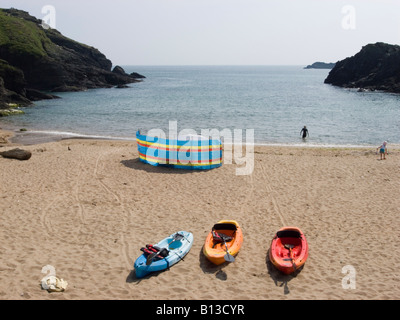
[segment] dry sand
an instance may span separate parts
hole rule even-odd
[[[282,147],[256,147],[254,173],[247,176],[236,176],[236,164],[227,165],[210,171],[196,172],[154,167],[139,162],[135,142],[84,140],[66,140],[23,147],[33,152],[29,161],[0,158],[0,299],[154,299],[158,300],[179,299],[244,299],[400,299],[399,209],[400,205],[400,149],[391,150],[387,160],[379,161],[374,149],[333,149]],[[195,243],[186,258],[170,269],[139,280],[134,276],[133,263],[141,253],[140,248],[148,243],[153,243],[178,230],[192,231]],[[271,240],[279,228],[286,225],[299,226],[307,237],[310,249],[309,257],[303,269],[295,276],[283,276],[268,262],[267,253]],[[214,266],[206,260],[201,251],[206,236],[213,224],[222,219],[235,219],[242,225],[244,236],[243,246],[234,263]],[[40,288],[40,281],[46,274],[41,269],[48,265],[53,266],[57,276],[68,281],[67,291],[60,293],[50,293]],[[355,289],[342,288],[342,267],[352,265],[355,271]],[[5,145],[0,151],[9,150],[15,146]]]

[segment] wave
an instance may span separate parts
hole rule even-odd
[[[304,142],[306,143],[256,143],[253,145],[260,146],[266,146],[287,147],[292,147],[313,148],[372,148],[376,147],[376,146],[365,144],[358,144],[360,145],[352,144],[337,144],[315,143],[310,143]]]
[[[56,131],[34,130],[30,130],[26,132],[28,133],[39,134],[57,137],[62,139],[67,138],[74,138],[91,139],[95,139],[116,140],[132,140],[136,141],[136,137],[120,137],[104,135],[99,135],[85,134],[72,132],[62,131]]]
[[[34,130],[30,130],[25,133],[43,135],[45,135],[49,137],[53,137],[55,140],[76,138],[81,139],[90,139],[111,140],[136,141],[136,137],[122,136],[103,135],[91,134],[86,134],[74,132],[62,131]],[[377,148],[377,146],[368,144],[343,144],[321,143],[311,142],[293,143],[261,142],[257,141],[252,145],[257,146],[280,147],[289,147],[312,148]],[[400,148],[400,144],[389,144],[393,148]],[[245,146],[251,145],[244,142],[240,145]]]

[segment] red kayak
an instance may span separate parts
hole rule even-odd
[[[284,227],[277,232],[271,243],[269,254],[269,258],[270,260],[276,268],[285,274],[290,274],[301,268],[304,264],[308,256],[308,244],[304,235],[300,229],[296,227]]]

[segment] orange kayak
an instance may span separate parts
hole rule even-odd
[[[205,243],[203,247],[203,252],[207,259],[216,265],[220,265],[226,261],[233,262],[235,257],[238,253],[241,247],[243,241],[243,237],[242,230],[238,223],[233,220],[222,220],[214,225],[211,231],[208,235],[206,239]]]
[[[300,229],[296,227],[284,227],[277,232],[271,243],[269,254],[269,258],[270,260],[276,268],[285,274],[290,274],[301,268],[304,264],[308,256],[308,244],[304,235]]]

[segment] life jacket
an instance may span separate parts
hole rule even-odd
[[[168,256],[169,254],[169,250],[165,248],[162,248],[162,249],[156,246],[150,245],[152,244],[147,244],[146,247],[142,247],[140,250],[144,253],[145,257],[147,257],[151,254],[159,252],[157,256],[154,258],[162,259]]]
[[[218,233],[213,227],[212,232],[212,233],[214,244],[225,242],[228,242],[232,240],[233,238],[222,233]]]

